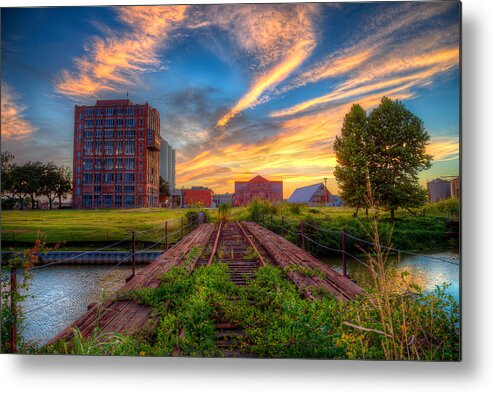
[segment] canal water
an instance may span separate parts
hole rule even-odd
[[[23,311],[33,311],[26,313],[26,325],[23,335],[28,340],[42,345],[68,325],[86,312],[88,304],[99,300],[111,293],[125,283],[125,278],[131,274],[131,266],[121,266],[115,269],[105,265],[56,265],[32,271],[33,275],[30,290],[32,297],[23,302]],[[447,252],[430,255],[447,260],[449,263],[418,256],[402,256],[400,262],[394,257],[389,259],[389,265],[394,266],[398,272],[408,271],[408,278],[426,291],[433,290],[435,286],[444,283],[451,284],[447,290],[458,302],[459,298],[459,270],[457,265],[459,261],[459,254]],[[363,287],[371,281],[366,267],[348,258],[348,274]],[[322,258],[323,261],[338,271],[342,273],[342,264],[340,256],[332,258]]]
[[[25,319],[25,328],[22,335],[28,341],[42,345],[87,311],[87,305],[101,300],[124,284],[126,279],[132,272],[131,266],[120,266],[114,269],[110,266],[102,265],[54,265],[32,271],[32,277],[29,290],[30,296],[22,304],[23,311],[26,312]]]
[[[446,292],[453,296],[458,303],[460,290],[459,281],[459,265],[460,255],[455,252],[444,252],[422,256],[402,255],[399,261],[396,255],[389,255],[386,266],[389,268],[395,268],[399,275],[403,272],[407,272],[406,280],[410,283],[416,284],[425,291],[432,291],[437,285],[450,284]],[[371,277],[367,267],[347,256],[347,274],[361,286],[364,287],[371,284]],[[342,258],[338,257],[322,258],[320,259],[342,274]],[[441,259],[441,260],[429,258],[434,257]]]

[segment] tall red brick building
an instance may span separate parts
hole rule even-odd
[[[133,104],[128,98],[119,100],[97,100],[95,106],[75,106],[74,129],[73,208],[108,208],[159,207],[160,114],[148,104]]]
[[[261,176],[257,176],[248,181],[235,181],[235,185],[234,206],[247,206],[253,199],[257,197],[261,199],[268,200],[274,203],[282,202],[283,198],[283,181],[270,181]]]

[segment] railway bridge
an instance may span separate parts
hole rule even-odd
[[[166,251],[147,266],[136,273],[119,291],[125,291],[144,288],[157,288],[161,283],[160,277],[173,267],[182,265],[186,262],[186,269],[190,271],[199,267],[210,265],[215,259],[227,264],[232,281],[237,285],[247,285],[254,276],[257,269],[268,264],[280,267],[305,297],[316,301],[315,288],[329,292],[342,301],[352,300],[364,290],[350,279],[337,272],[305,251],[284,238],[253,222],[227,222],[214,224],[210,223],[202,224],[185,236],[175,245]],[[67,341],[73,339],[73,328],[78,329],[83,337],[90,336],[96,328],[103,332],[115,332],[129,334],[145,327],[152,327],[155,321],[150,318],[151,309],[132,300],[120,300],[115,296],[103,303],[90,305],[86,313],[49,341],[49,344],[63,339]],[[242,334],[242,327],[218,319],[215,324],[217,332],[217,345],[226,357],[242,356],[238,352],[230,349],[233,338]],[[195,246],[204,251],[199,253],[190,260],[191,251]]]

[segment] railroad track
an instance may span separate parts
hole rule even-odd
[[[254,278],[259,267],[263,266],[271,262],[266,252],[256,240],[247,231],[239,222],[229,222],[227,223],[220,223],[214,230],[206,247],[206,251],[197,262],[196,267],[210,265],[215,258],[228,266],[228,272],[233,283],[239,286],[249,285],[249,282]],[[239,341],[247,339],[243,326],[224,320],[221,315],[215,320],[216,334],[216,346],[225,357],[253,357],[257,354],[241,352],[236,348]],[[235,302],[238,299],[230,299]]]

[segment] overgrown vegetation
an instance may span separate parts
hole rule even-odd
[[[69,343],[61,342],[44,349],[43,353],[109,355],[172,356],[222,356],[215,344],[216,334],[214,323],[218,320],[241,325],[245,331],[245,337],[237,339],[236,348],[246,353],[253,353],[261,357],[283,358],[386,359],[386,337],[378,331],[384,331],[377,310],[372,305],[376,298],[373,293],[355,302],[342,303],[326,293],[321,293],[322,299],[315,302],[302,298],[295,286],[279,268],[271,266],[261,267],[249,286],[238,287],[231,282],[226,265],[216,262],[208,267],[201,267],[188,274],[184,268],[174,268],[163,276],[161,287],[154,289],[146,289],[119,294],[121,299],[131,299],[152,308],[157,323],[155,328],[138,332],[131,336],[111,333],[103,334],[97,330],[92,337],[82,338],[76,331],[74,340]],[[400,341],[400,358],[407,359],[457,360],[458,356],[458,335],[456,331],[458,320],[458,309],[452,298],[440,288],[431,293],[423,293],[416,288],[407,288],[413,292],[396,292],[389,295],[389,301],[394,307],[391,317]],[[367,330],[354,328],[356,324]]]

